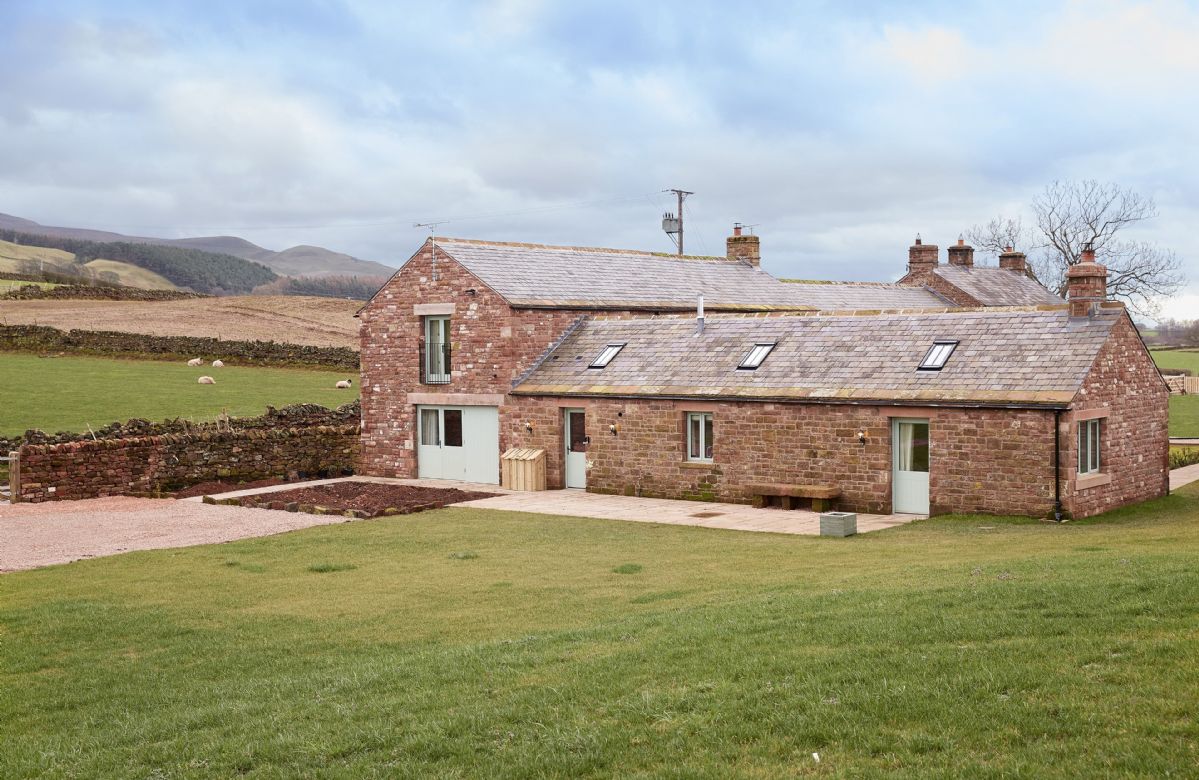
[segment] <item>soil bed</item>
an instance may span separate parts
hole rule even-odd
[[[438,488],[358,482],[340,482],[330,484],[248,496],[230,500],[243,506],[294,511],[310,511],[318,513],[353,513],[360,517],[373,517],[382,515],[405,514],[444,507],[451,504],[491,497],[497,494],[446,488]]]
[[[179,499],[266,487],[285,484],[287,480],[278,477],[274,477],[248,482],[237,482],[220,480],[204,482],[182,489],[171,494],[173,498]]]

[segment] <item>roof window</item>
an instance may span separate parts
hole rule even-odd
[[[936,340],[919,365],[917,370],[930,371],[938,371],[943,368],[959,342],[955,340]]]
[[[754,370],[760,366],[776,344],[776,342],[762,343],[755,344],[742,360],[738,367],[739,370]]]
[[[624,343],[607,344],[601,352],[589,366],[589,368],[597,369],[601,369],[607,366],[611,361],[621,350],[626,345]]]

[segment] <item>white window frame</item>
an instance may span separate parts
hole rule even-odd
[[[761,343],[756,343],[745,356],[738,366],[738,370],[757,370],[775,347],[778,342],[763,342]]]
[[[1101,445],[1102,425],[1103,418],[1094,418],[1080,421],[1078,425],[1078,476],[1084,476],[1102,473]]]
[[[687,462],[704,463],[713,463],[714,457],[702,455],[711,447],[714,455],[714,448],[713,443],[715,438],[713,414],[709,412],[688,412],[685,417],[686,433],[686,458]],[[702,454],[696,458],[691,455],[695,450],[693,436],[693,423],[695,419],[699,420],[699,442],[698,452]],[[712,428],[712,441],[708,441],[706,431],[710,423]]]
[[[429,315],[424,317],[425,341],[425,374],[426,380],[438,384],[447,383],[451,375],[445,357],[444,346],[440,349],[434,347],[435,344],[445,345],[449,344],[451,324],[451,315]],[[433,340],[435,326],[439,332],[440,338],[444,338],[445,342]],[[439,323],[436,327],[433,323]]]
[[[613,343],[607,344],[595,359],[588,367],[591,369],[600,369],[604,368],[616,357],[626,344],[622,343]]]
[[[925,371],[938,371],[942,370],[958,345],[959,341],[948,339],[937,339],[929,349],[916,370]]]

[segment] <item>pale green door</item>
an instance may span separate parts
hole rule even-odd
[[[565,479],[565,488],[585,489],[587,484],[586,475],[587,452],[589,441],[586,431],[585,412],[581,409],[569,409],[564,412]]]
[[[930,428],[928,419],[894,419],[892,424],[893,476],[893,513],[929,514],[929,476],[930,458],[929,435]]]

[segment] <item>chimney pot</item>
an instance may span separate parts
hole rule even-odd
[[[1071,316],[1088,316],[1107,299],[1107,268],[1095,262],[1095,251],[1089,242],[1082,250],[1080,262],[1067,269],[1067,294]]]
[[[760,266],[760,238],[756,235],[744,235],[742,231],[743,225],[736,222],[733,229],[733,235],[726,240],[726,254],[728,259],[746,262],[755,267]]]
[[[959,238],[957,244],[948,249],[948,259],[950,264],[961,267],[969,268],[973,266],[973,261],[974,247],[965,244],[964,239]]]
[[[924,245],[918,233],[915,242],[909,249],[908,275],[905,277],[906,283],[917,283],[927,278],[938,264],[938,245]]]
[[[999,264],[1001,268],[1027,274],[1028,270],[1026,255],[1022,252],[1016,252],[1010,246],[1005,248],[1005,251],[999,255]]]

